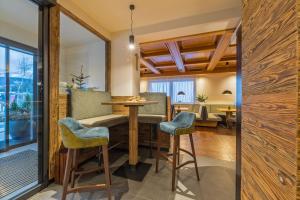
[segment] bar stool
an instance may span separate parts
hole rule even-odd
[[[77,121],[71,118],[66,118],[58,121],[61,128],[62,139],[64,146],[68,149],[66,166],[64,178],[63,183],[63,187],[62,200],[66,199],[67,194],[71,193],[80,192],[84,192],[92,190],[106,189],[108,197],[108,199],[111,199],[111,192],[110,188],[111,182],[111,178],[109,168],[108,148],[109,136],[109,130],[105,127],[87,128],[78,123]],[[77,164],[76,159],[79,149],[86,148],[91,148],[93,147],[101,147],[103,154],[103,161],[105,177],[105,184],[90,185],[74,187],[75,180],[75,176],[84,174],[89,173],[100,170],[100,166],[94,169],[83,171],[77,171]],[[71,174],[71,184],[70,189],[68,186],[70,178]]]
[[[196,172],[197,180],[199,181],[200,180],[198,170],[195,152],[193,139],[192,134],[194,130],[194,122],[196,117],[194,113],[185,112],[181,112],[170,122],[164,122],[160,123],[160,129],[162,133],[170,134],[173,138],[173,153],[169,154],[165,154],[161,153],[160,149],[161,145],[160,137],[160,133],[158,133],[157,141],[157,145],[156,168],[156,173],[158,172],[159,162],[160,157],[162,157],[166,159],[172,163],[172,191],[175,191],[175,182],[176,170],[178,170],[182,167],[188,164],[193,163],[194,163]],[[180,148],[179,139],[180,141],[180,135],[184,135],[186,134],[190,135],[189,136],[191,145],[192,153],[184,149]],[[193,159],[185,162],[181,164],[179,162],[179,152],[182,151],[190,155]],[[169,155],[173,157],[173,159],[169,159]]]

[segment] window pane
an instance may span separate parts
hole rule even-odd
[[[172,95],[172,99],[173,103],[193,103],[195,98],[194,93],[194,81],[192,80],[189,80],[185,81],[173,81],[172,86],[173,86]],[[179,94],[180,91],[183,94]]]
[[[29,142],[35,139],[35,134],[31,127],[33,126],[31,118],[33,113],[33,77],[34,57],[33,55],[14,50],[10,50],[10,85],[9,118],[9,125],[10,145],[15,145]]]
[[[5,138],[6,140],[5,133],[5,125],[6,117],[5,115],[6,101],[6,61],[5,48],[0,46],[0,150],[6,148],[6,143]]]
[[[159,92],[166,93],[168,97],[169,95],[170,97],[170,82],[151,82],[150,85],[149,91],[152,92]]]

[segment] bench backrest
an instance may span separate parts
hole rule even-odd
[[[77,120],[90,118],[107,115],[112,114],[112,106],[108,105],[103,105],[100,103],[111,101],[111,97],[110,93],[101,91],[85,90],[83,90],[75,89],[71,91],[71,116]]]
[[[143,106],[139,108],[139,114],[144,114],[163,115],[167,115],[167,95],[164,93],[158,93],[146,92],[144,93],[140,93],[139,95],[149,101],[157,101],[160,103],[156,104],[152,104]]]

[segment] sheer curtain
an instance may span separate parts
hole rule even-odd
[[[195,99],[195,83],[194,79],[167,79],[165,80],[159,80],[149,81],[148,90],[150,92],[163,92],[167,94],[167,95],[171,97],[171,102],[174,103],[194,103]],[[179,92],[184,92],[185,95],[178,95]]]
[[[194,81],[192,80],[185,80],[181,81],[173,81],[172,84],[173,88],[172,95],[171,100],[172,98],[172,102],[177,103],[193,103],[195,98],[195,94]],[[186,94],[184,95],[178,95],[179,92],[183,92]]]
[[[150,82],[149,89],[150,92],[159,92],[166,93],[168,97],[169,95],[170,97],[170,82],[164,81],[152,81],[154,82]]]

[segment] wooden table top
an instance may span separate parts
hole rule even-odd
[[[217,110],[220,110],[218,111],[225,112],[236,112],[236,109],[234,108],[229,109],[227,108],[221,108]]]
[[[188,111],[190,109],[186,107],[175,107],[175,110],[186,111]]]
[[[114,101],[110,102],[102,102],[102,105],[117,105],[132,106],[141,106],[149,104],[156,104],[160,102],[157,101]]]

